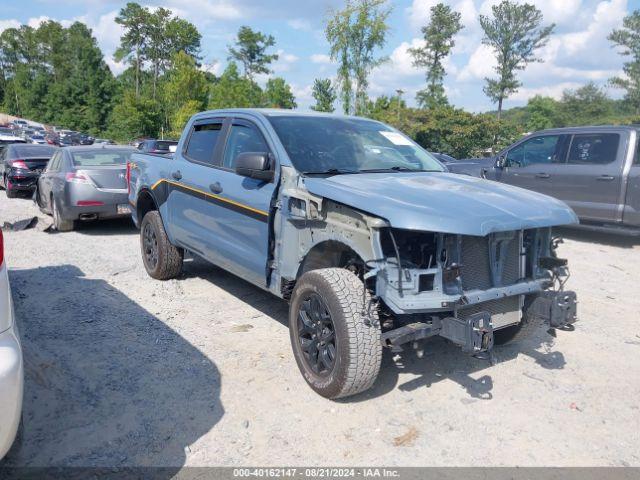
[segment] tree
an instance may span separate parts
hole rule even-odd
[[[229,108],[238,108],[263,107],[263,93],[259,85],[249,78],[240,76],[238,67],[235,62],[231,62],[217,81],[211,88],[208,108],[212,109]]]
[[[316,102],[316,104],[310,107],[312,110],[322,112],[335,112],[334,103],[337,97],[334,86],[332,84],[331,80],[327,78],[328,79],[315,79],[312,92],[312,95]]]
[[[149,13],[148,9],[141,7],[138,3],[129,2],[125,7],[120,10],[119,15],[115,18],[115,22],[123,27],[124,33],[120,39],[120,45],[114,54],[114,59],[119,62],[124,60],[133,65],[135,73],[135,92],[137,97],[140,92],[140,74],[144,59],[143,52],[146,48],[147,36],[147,28]]]
[[[208,84],[204,73],[198,69],[195,59],[183,51],[174,54],[171,68],[167,71],[166,76],[162,84],[162,104],[165,111],[165,118],[167,130],[174,136],[179,136],[186,121],[191,115],[205,109],[208,95]]]
[[[272,108],[293,109],[297,107],[295,98],[290,87],[283,78],[268,79],[264,93],[265,103],[267,107]]]
[[[625,98],[634,108],[636,115],[640,114],[640,10],[636,10],[632,14],[625,17],[623,21],[623,28],[614,30],[607,38],[618,47],[622,47],[620,54],[626,57],[631,57],[630,61],[624,63],[623,69],[625,77],[614,77],[610,81],[613,86],[626,90]]]
[[[591,82],[576,90],[567,90],[563,93],[562,102],[562,109],[566,118],[569,119],[572,125],[599,124],[609,123],[613,112],[613,102],[608,96],[602,88]]]
[[[492,6],[492,17],[480,15],[479,20],[484,33],[483,44],[490,46],[495,51],[498,65],[495,70],[498,75],[498,80],[486,78],[485,94],[493,101],[498,103],[498,119],[500,119],[504,100],[517,91],[522,84],[517,78],[516,74],[518,70],[524,70],[529,63],[540,61],[535,55],[535,51],[546,44],[555,27],[554,23],[546,27],[542,27],[543,17],[541,11],[531,4],[518,4],[509,0],[503,0],[500,4]]]
[[[228,46],[229,54],[228,59],[240,62],[243,66],[245,76],[252,80],[256,74],[267,74],[271,73],[270,64],[280,57],[276,54],[267,54],[266,51],[275,45],[275,38],[271,35],[265,35],[259,31],[255,31],[247,26],[242,26],[238,32],[234,47]]]
[[[369,75],[374,68],[386,61],[386,57],[375,58],[375,49],[385,46],[388,29],[387,20],[391,12],[391,8],[385,8],[386,0],[348,0],[344,9],[332,12],[325,31],[327,39],[330,45],[330,53],[331,59],[339,62],[338,73],[338,85],[343,106],[344,112],[348,114],[362,114],[366,112],[368,98],[367,93]]]
[[[146,137],[157,137],[159,132],[159,127],[162,122],[162,116],[160,106],[155,100],[145,97],[138,98],[133,91],[128,91],[124,93],[121,101],[115,106],[110,116],[108,134],[113,139],[123,141],[128,141],[135,138]]]
[[[448,56],[455,45],[454,37],[463,27],[460,21],[462,15],[443,3],[439,3],[431,8],[431,19],[428,25],[421,28],[425,42],[424,46],[409,49],[415,67],[423,67],[427,69],[426,77],[427,88],[417,92],[416,99],[421,107],[431,108],[448,104],[443,85],[445,70],[443,64],[444,59]]]
[[[563,126],[563,122],[561,112],[561,106],[558,101],[554,100],[553,98],[536,95],[528,100],[526,111],[527,115],[526,128],[529,131],[534,131]]]

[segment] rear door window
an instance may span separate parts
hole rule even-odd
[[[567,163],[571,164],[590,165],[600,165],[612,163],[616,160],[619,145],[620,135],[616,133],[596,133],[594,134],[584,134],[574,135],[571,142]]]
[[[209,165],[214,165],[215,160],[214,153],[220,137],[223,125],[221,120],[215,122],[198,124],[194,125],[191,131],[188,144],[184,153],[185,157],[192,161]]]

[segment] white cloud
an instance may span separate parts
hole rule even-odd
[[[312,63],[319,64],[329,64],[333,63],[329,55],[323,54],[314,54],[310,56],[310,61],[311,59]]]
[[[272,66],[273,71],[277,73],[290,72],[292,65],[298,62],[299,58],[295,55],[288,53],[281,49],[277,50],[278,59]]]
[[[186,18],[197,25],[205,25],[214,20],[235,20],[247,17],[247,8],[240,9],[237,3],[227,0],[164,0],[163,6],[172,10],[174,13]]]
[[[296,30],[308,31],[312,30],[312,26],[310,21],[303,19],[292,19],[287,22],[288,26]]]
[[[456,78],[460,82],[475,80],[481,80],[494,74],[494,69],[497,63],[493,49],[486,45],[480,44],[470,56],[466,65],[459,73]]]
[[[40,17],[31,18],[27,21],[27,25],[33,28],[38,28],[41,24],[51,20],[51,18],[47,16],[38,16]]]
[[[511,101],[520,101],[525,102],[530,98],[537,95],[546,96],[559,100],[565,90],[574,90],[584,85],[582,83],[574,82],[563,82],[559,83],[554,83],[553,85],[531,88],[522,87],[508,99]]]
[[[7,20],[0,20],[0,33],[5,30],[9,28],[17,28],[22,24],[17,20],[13,19],[9,19]]]

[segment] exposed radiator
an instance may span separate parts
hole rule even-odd
[[[521,296],[512,296],[501,299],[484,302],[459,309],[456,315],[460,318],[466,318],[471,315],[484,311],[490,313],[494,330],[510,325],[518,323],[521,318]]]
[[[500,248],[494,234],[484,237],[462,236],[461,255],[461,274],[463,290],[485,290],[495,287],[514,284],[521,278],[522,258],[520,254],[521,246],[521,232],[513,232],[513,237],[501,243]],[[502,270],[496,269],[497,284],[494,284],[491,267],[491,250],[493,246],[494,254],[502,259]]]

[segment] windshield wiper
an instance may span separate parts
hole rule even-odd
[[[303,172],[303,174],[308,175],[319,175],[326,174],[330,175],[349,174],[356,174],[360,172],[357,170],[350,170],[344,169],[332,168],[325,171],[307,171]]]
[[[399,166],[393,166],[395,167],[386,168],[370,169],[366,169],[360,170],[360,172],[367,173],[376,173],[389,172],[393,171],[394,172],[440,172],[440,170],[433,170],[415,169],[407,167]]]

